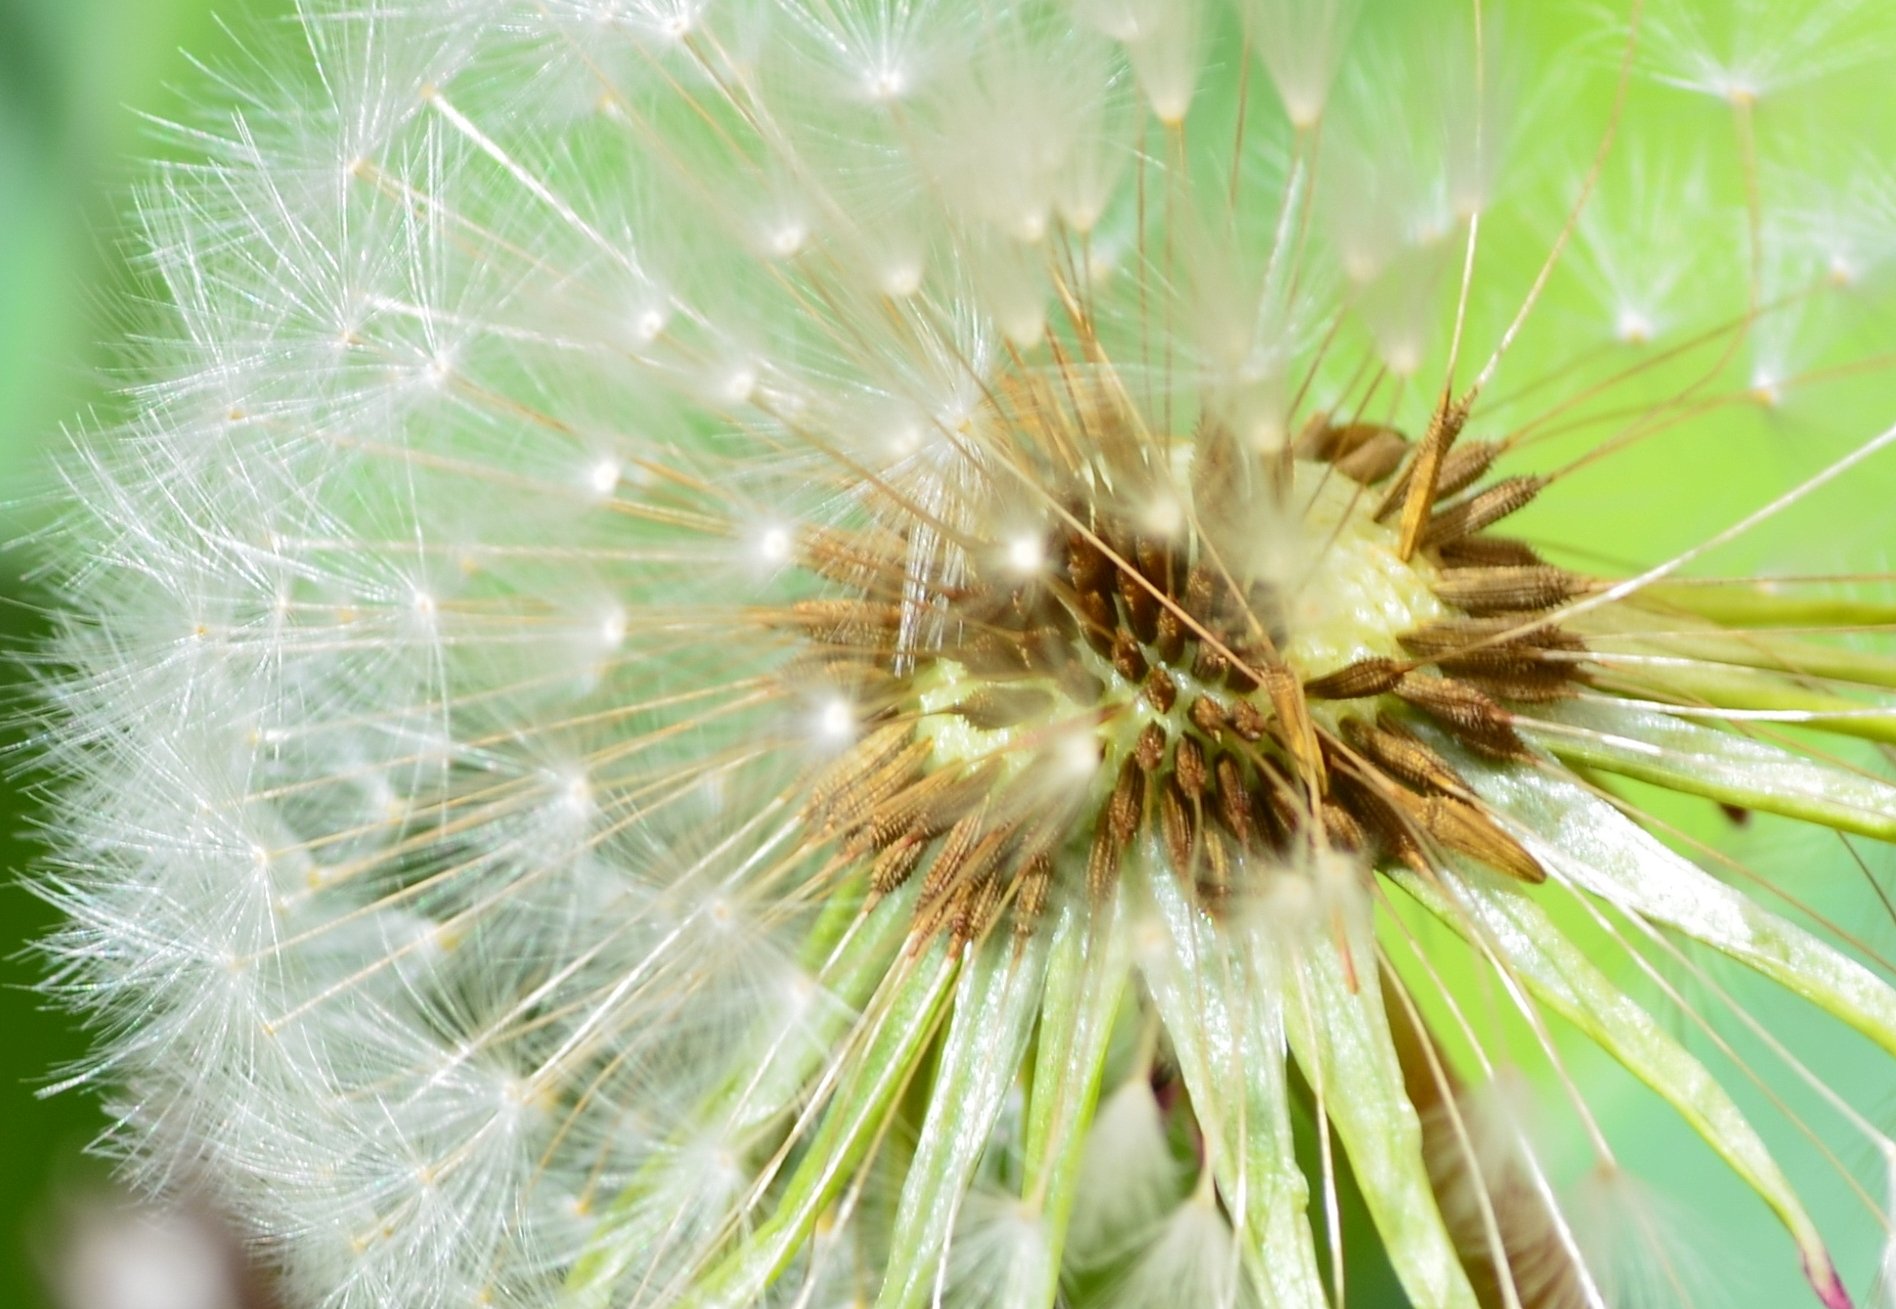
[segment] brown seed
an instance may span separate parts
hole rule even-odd
[[[1128,757],[1122,765],[1106,810],[1106,826],[1121,846],[1128,845],[1136,834],[1142,820],[1147,779],[1135,758]]]
[[[1018,941],[1032,933],[1044,911],[1049,898],[1054,867],[1054,861],[1050,851],[1040,850],[1029,856],[1022,866],[1018,881],[1018,890],[1014,908],[1013,930]]]
[[[825,828],[832,833],[853,830],[889,799],[918,780],[917,771],[933,750],[931,742],[922,740],[913,742],[872,769],[863,771],[852,778],[845,788],[835,793],[824,808]]]
[[[1480,616],[1548,608],[1585,593],[1591,587],[1589,580],[1551,565],[1472,567],[1453,570],[1442,577],[1433,590],[1440,599],[1470,614]]]
[[[1506,656],[1513,659],[1526,651],[1584,651],[1587,645],[1581,636],[1551,623],[1537,626],[1517,636],[1506,635],[1525,625],[1521,616],[1503,616],[1483,618],[1456,618],[1426,625],[1397,638],[1406,650],[1421,659],[1435,661],[1444,658],[1480,658],[1490,650],[1512,652]]]
[[[1182,877],[1192,877],[1197,841],[1197,826],[1190,803],[1176,782],[1167,783],[1161,794],[1160,805],[1161,830],[1171,864],[1175,873]]]
[[[1189,631],[1173,604],[1161,608],[1157,621],[1156,652],[1161,660],[1169,664],[1176,663],[1182,654]]]
[[[1199,696],[1189,705],[1187,711],[1187,719],[1206,736],[1214,741],[1219,740],[1230,722],[1229,715],[1221,703],[1209,696]]]
[[[1249,699],[1237,699],[1230,707],[1230,719],[1232,728],[1240,738],[1248,742],[1256,742],[1266,734],[1269,721],[1262,711]]]
[[[1462,501],[1437,511],[1421,531],[1418,544],[1425,547],[1436,546],[1474,534],[1526,507],[1548,483],[1548,478],[1526,475],[1506,479],[1496,483]]]
[[[1075,599],[1082,623],[1082,635],[1090,647],[1102,657],[1110,660],[1113,656],[1115,636],[1118,632],[1117,615],[1111,599],[1096,591],[1081,592]]]
[[[892,757],[913,739],[913,727],[904,721],[883,726],[855,743],[817,775],[809,787],[807,805],[812,810],[822,809],[838,793],[846,789],[862,776]]]
[[[1482,753],[1509,760],[1524,761],[1534,757],[1512,727],[1512,717],[1485,693],[1465,683],[1446,678],[1409,674],[1397,685],[1396,694],[1425,712],[1449,729],[1466,744]]]
[[[1201,645],[1196,652],[1191,670],[1194,677],[1206,684],[1221,682],[1230,668],[1230,662],[1223,654],[1208,645]]]
[[[1539,704],[1566,699],[1578,694],[1579,671],[1568,665],[1523,662],[1520,666],[1465,673],[1449,666],[1453,661],[1443,661],[1443,671],[1469,682],[1497,699]]]
[[[967,944],[981,940],[986,935],[999,911],[1007,890],[1007,881],[990,869],[960,897],[953,916],[951,932],[951,954],[957,952]]]
[[[1157,635],[1157,620],[1161,606],[1144,580],[1134,573],[1121,570],[1116,573],[1118,593],[1126,611],[1128,624],[1140,642],[1153,642]]]
[[[1260,682],[1252,670],[1264,663],[1262,652],[1249,645],[1232,649],[1237,657],[1226,670],[1223,681],[1225,687],[1239,696],[1249,695],[1260,687]]]
[[[1333,447],[1334,435],[1340,428],[1331,423],[1329,411],[1317,410],[1308,415],[1293,442],[1293,449],[1298,457],[1312,460],[1327,461]]]
[[[1096,705],[1105,693],[1106,687],[1105,683],[1075,660],[1063,664],[1055,675],[1061,691],[1069,700],[1081,705]]]
[[[943,841],[925,878],[918,897],[918,908],[938,901],[953,885],[967,866],[981,841],[985,826],[985,808],[965,816],[952,827]]]
[[[995,676],[1010,676],[1035,670],[1033,654],[1015,632],[980,628],[969,633],[953,653],[971,672]]]
[[[1157,722],[1147,724],[1135,744],[1132,757],[1142,771],[1148,773],[1155,772],[1164,761],[1168,739],[1164,728]]]
[[[998,763],[990,761],[977,765],[960,774],[945,769],[926,774],[894,795],[861,821],[844,853],[860,853],[860,845],[884,842],[911,830],[930,838],[945,831],[983,799],[998,770]]]
[[[1178,693],[1176,682],[1163,667],[1153,666],[1146,678],[1144,692],[1146,699],[1156,711],[1162,714],[1169,713],[1176,702]]]
[[[1208,625],[1215,617],[1213,608],[1219,585],[1217,575],[1208,565],[1200,564],[1193,567],[1188,574],[1183,602],[1186,612],[1199,623]]]
[[[1129,683],[1138,683],[1144,679],[1150,667],[1138,642],[1131,633],[1121,630],[1115,634],[1112,645],[1111,662],[1118,675]]]
[[[1439,502],[1462,491],[1484,476],[1501,452],[1502,447],[1497,442],[1467,442],[1458,445],[1443,459],[1435,490],[1435,500]]]
[[[1067,573],[1076,592],[1104,594],[1110,590],[1115,570],[1109,559],[1090,535],[1079,532],[1070,532],[1067,538]]]
[[[1346,808],[1334,801],[1325,801],[1321,807],[1321,818],[1327,843],[1334,849],[1347,853],[1358,853],[1365,850],[1369,843],[1368,836],[1360,822]]]
[[[1264,687],[1271,701],[1283,743],[1304,784],[1313,795],[1322,795],[1327,789],[1327,779],[1319,744],[1301,685],[1293,671],[1282,665],[1273,665],[1264,669]]]
[[[1465,783],[1445,759],[1385,711],[1373,725],[1361,719],[1348,719],[1343,725],[1343,734],[1349,744],[1384,772],[1423,790],[1462,795],[1467,793]]]
[[[1043,717],[1051,711],[1054,703],[1051,694],[1037,687],[1003,687],[987,686],[977,691],[950,710],[980,730],[993,731],[1012,727],[1030,719]]]
[[[1421,873],[1427,874],[1431,867],[1417,835],[1418,823],[1406,813],[1405,804],[1420,799],[1376,772],[1365,775],[1340,771],[1334,784],[1338,803],[1358,824],[1365,835],[1366,847],[1375,862],[1394,859]]]
[[[1173,591],[1172,565],[1172,552],[1162,541],[1141,536],[1135,543],[1134,559],[1141,573],[1161,592],[1169,594]]]
[[[1477,859],[1521,881],[1537,884],[1546,881],[1546,872],[1526,849],[1500,828],[1486,812],[1476,804],[1453,797],[1438,795],[1419,799],[1411,812],[1424,831],[1450,849]]]
[[[1207,763],[1201,746],[1189,736],[1181,736],[1174,747],[1174,775],[1187,797],[1195,801],[1204,795],[1209,779]]]
[[[1232,881],[1232,862],[1229,849],[1224,839],[1214,831],[1206,830],[1202,832],[1204,856],[1202,863],[1204,872],[1197,882],[1197,890],[1206,907],[1214,912],[1222,907],[1228,897]]]
[[[1404,668],[1394,660],[1377,656],[1359,660],[1324,676],[1304,683],[1303,690],[1308,697],[1320,699],[1343,700],[1381,695],[1393,690],[1404,675]]]
[[[1387,495],[1376,516],[1380,519],[1400,493],[1401,513],[1399,527],[1398,556],[1406,561],[1412,558],[1419,547],[1429,543],[1426,538],[1429,510],[1436,500],[1441,467],[1467,420],[1472,396],[1458,400],[1445,390],[1407,472],[1405,486],[1400,483]]]
[[[868,880],[872,897],[879,898],[889,894],[906,882],[913,872],[927,846],[927,839],[919,835],[905,836],[884,850],[871,865]]]
[[[1217,816],[1229,833],[1245,848],[1257,845],[1257,827],[1251,799],[1241,767],[1232,756],[1220,757],[1215,766],[1216,787],[1214,796]]]
[[[1377,428],[1368,439],[1347,453],[1337,456],[1332,463],[1339,473],[1364,486],[1373,486],[1387,479],[1399,468],[1409,451],[1409,443],[1403,435],[1391,428]]]
[[[1089,897],[1096,902],[1104,901],[1116,884],[1119,872],[1122,848],[1104,822],[1097,829],[1089,851],[1086,879]]]
[[[1442,542],[1436,549],[1444,568],[1504,566],[1533,566],[1543,562],[1538,552],[1524,542],[1511,538],[1486,535],[1471,535],[1455,540]]]

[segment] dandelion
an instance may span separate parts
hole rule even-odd
[[[68,607],[49,665],[46,739],[57,763],[55,988],[91,1016],[118,1149],[143,1184],[211,1195],[311,1306],[1336,1305],[1371,1302],[1381,1267],[1417,1307],[1690,1303],[1692,1251],[1640,1218],[1642,1158],[1613,1142],[1594,1084],[1609,1061],[1649,1088],[1782,1223],[1781,1257],[1833,1309],[1872,1283],[1874,1255],[1834,1260],[1808,1205],[1821,1192],[1886,1242],[1891,1145],[1862,1086],[1826,1075],[1758,993],[1833,1026],[1885,1089],[1896,1045],[1887,918],[1826,914],[1811,852],[1859,860],[1873,890],[1896,830],[1894,606],[1875,575],[1751,578],[1754,529],[1809,511],[1835,535],[1849,488],[1894,486],[1888,360],[1854,327],[1886,310],[1874,65],[1896,35],[1873,4],[1661,6],[1573,24],[1558,66],[1497,6],[1139,0],[962,4],[941,0],[309,0],[290,46],[265,53],[140,200],[150,267],[168,296],[120,432],[78,443],[69,520],[49,541]],[[1714,803],[1769,842],[1821,833],[1776,869],[1705,835]],[[1628,563],[1621,525],[1636,516],[1670,549]],[[1648,457],[1679,442],[1703,454],[1695,486]]]

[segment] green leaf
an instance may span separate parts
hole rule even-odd
[[[763,1221],[680,1300],[681,1306],[750,1306],[790,1264],[825,1210],[869,1152],[899,1093],[918,1069],[946,1006],[960,965],[939,942],[897,967],[865,1014],[864,1048],[845,1055],[838,1068],[839,1079],[821,1123],[784,1189]]]
[[[1896,623],[1896,603],[1846,595],[1825,595],[1808,585],[1795,586],[1792,579],[1765,579],[1752,582],[1707,584],[1684,581],[1660,581],[1644,587],[1629,602],[1661,613],[1686,613],[1726,627],[1827,627],[1860,628]]]
[[[1891,1053],[1896,1053],[1896,991],[1873,973],[1678,855],[1610,804],[1574,781],[1545,770],[1493,766],[1444,743],[1456,758],[1458,769],[1495,811],[1513,821],[1513,831],[1552,876],[1591,893],[1631,915],[1670,927],[1735,959],[1849,1024]]]
[[[1323,1100],[1325,1114],[1341,1138],[1391,1263],[1416,1309],[1474,1309],[1477,1301],[1437,1205],[1426,1166],[1420,1120],[1410,1100],[1382,1004],[1373,946],[1365,927],[1351,928],[1348,946],[1355,964],[1354,985],[1339,955],[1340,945],[1314,937],[1278,960],[1285,993],[1285,1032],[1301,1069]]]
[[[725,1135],[738,1137],[786,1113],[799,1102],[838,1042],[842,1041],[899,952],[911,922],[905,906],[914,893],[905,889],[900,902],[886,905],[883,912],[863,916],[852,897],[841,897],[813,928],[803,963],[815,971],[825,997],[800,1031],[775,1033],[749,1062],[754,1066],[736,1075],[692,1116],[695,1123],[719,1123]],[[616,1282],[648,1257],[632,1227],[667,1165],[661,1157],[646,1168],[610,1202],[566,1281],[567,1302],[578,1306],[607,1305]]]
[[[1411,896],[1476,947],[1501,955],[1510,974],[1524,983],[1537,999],[1568,1020],[1665,1100],[1777,1214],[1790,1233],[1813,1276],[1832,1277],[1830,1259],[1811,1219],[1759,1136],[1716,1079],[1639,1004],[1592,963],[1530,895],[1481,875],[1440,871],[1446,890],[1400,867],[1389,873]]]
[[[1115,911],[1107,914],[1089,905],[1066,905],[1054,926],[1026,1123],[1021,1194],[1029,1208],[1040,1213],[1049,1253],[1045,1284],[1026,1303],[1053,1304],[1087,1136],[1097,1106],[1115,1020],[1129,979],[1126,942],[1115,900]]]
[[[1162,859],[1152,859],[1147,878],[1156,912],[1155,938],[1139,957],[1148,988],[1164,1023],[1200,1125],[1222,1198],[1243,1234],[1249,1270],[1266,1303],[1281,1309],[1327,1309],[1307,1212],[1309,1185],[1297,1162],[1288,1109],[1280,983],[1227,937],[1225,930],[1187,900]]]
[[[1007,1094],[1016,1082],[1041,999],[1047,958],[1047,933],[1038,931],[1027,938],[1017,953],[1011,933],[993,932],[972,950],[972,959],[964,965],[913,1160],[905,1178],[877,1309],[913,1309],[934,1299],[945,1273],[942,1264],[957,1215]],[[1025,1274],[1036,1285],[1046,1280],[1029,1269]],[[1004,1278],[1016,1270],[992,1270]]]
[[[1521,734],[1561,759],[1746,808],[1775,813],[1882,840],[1896,841],[1896,786],[1765,743],[1639,707],[1589,701],[1540,706],[1534,717],[1521,716],[1516,725]]]

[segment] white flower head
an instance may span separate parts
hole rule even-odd
[[[1833,1309],[1871,1272],[1832,1256],[1809,1196],[1828,1185],[1881,1241],[1891,1218],[1847,1161],[1893,1150],[1860,1094],[1827,1081],[1735,996],[1726,961],[1862,1038],[1860,1057],[1896,1069],[1896,989],[1877,937],[1694,835],[1681,803],[1839,833],[1851,851],[1896,839],[1893,606],[1868,583],[1722,580],[1708,570],[1760,525],[1892,473],[1890,363],[1847,327],[1885,312],[1875,285],[1770,252],[1782,223],[1758,156],[1811,127],[1758,113],[1689,169],[1619,163],[1681,157],[1636,79],[1649,37],[1636,5],[1566,123],[1528,124],[1518,109],[1549,52],[1514,42],[1525,7],[1213,0],[308,1],[307,38],[150,190],[140,212],[174,312],[120,432],[83,441],[54,555],[67,586],[46,737],[58,767],[56,987],[94,1017],[121,1150],[146,1183],[200,1187],[246,1224],[298,1303],[327,1306],[1220,1305],[1323,1309],[1379,1259],[1417,1306],[1617,1305],[1617,1276],[1576,1219],[1562,1139],[1596,1188],[1640,1172],[1594,1106],[1583,1050],[1649,1086],[1783,1223],[1785,1262]],[[1652,443],[1703,436],[1719,474],[1756,471],[1762,340],[1803,425],[1775,487],[1658,484],[1634,471]],[[1785,1139],[1732,1090],[1748,1078],[1814,1087],[1792,1126],[1847,1137],[1842,1176],[1779,1166]],[[1705,513],[1726,515],[1673,552],[1629,565],[1615,515]],[[1559,301],[1572,254],[1632,355]],[[1580,540],[1543,528],[1562,497],[1581,499]],[[1520,1086],[1549,1102],[1530,1131]]]

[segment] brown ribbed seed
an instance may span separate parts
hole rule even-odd
[[[1544,565],[1473,567],[1450,571],[1434,587],[1435,594],[1444,602],[1475,616],[1546,609],[1585,593],[1590,587],[1588,580],[1559,567]]]
[[[1347,853],[1359,853],[1368,846],[1368,837],[1361,823],[1343,806],[1333,801],[1325,801],[1321,807],[1321,819],[1326,840],[1332,849]]]
[[[1199,696],[1188,706],[1187,717],[1193,726],[1214,741],[1220,739],[1230,720],[1227,712],[1221,703],[1209,696]]]
[[[1445,759],[1385,712],[1372,724],[1360,719],[1349,719],[1343,725],[1343,735],[1350,745],[1382,771],[1423,790],[1460,795],[1468,794],[1465,783]]]
[[[1141,578],[1133,573],[1122,570],[1117,573],[1117,590],[1126,612],[1128,624],[1140,642],[1153,642],[1157,635],[1157,618],[1161,608],[1158,601]]]
[[[1458,503],[1436,512],[1421,530],[1419,544],[1424,547],[1435,546],[1474,534],[1526,507],[1548,483],[1548,478],[1526,475],[1502,480]]]
[[[1032,933],[1045,910],[1049,898],[1054,868],[1054,861],[1051,852],[1043,850],[1036,852],[1026,860],[1019,875],[1018,888],[1014,909],[1013,931],[1017,940],[1024,939]]]
[[[1481,658],[1492,652],[1509,652],[1508,657],[1517,657],[1524,651],[1554,651],[1583,652],[1587,646],[1581,636],[1551,623],[1534,626],[1518,635],[1511,635],[1530,621],[1517,615],[1481,618],[1457,618],[1429,624],[1401,635],[1398,639],[1405,650],[1421,659],[1435,661],[1445,658]]]
[[[832,832],[848,831],[857,827],[893,796],[917,780],[917,771],[932,751],[932,745],[924,740],[914,742],[875,769],[856,775],[846,791],[833,797],[823,810],[826,829]]]
[[[1227,755],[1219,759],[1215,766],[1217,815],[1227,830],[1244,848],[1256,846],[1258,834],[1256,820],[1241,768],[1235,759]]]
[[[1097,704],[1106,692],[1106,684],[1074,659],[1062,665],[1055,674],[1056,680],[1062,692],[1074,703],[1082,705]]]
[[[1053,709],[1054,702],[1050,693],[1037,687],[988,687],[978,690],[950,710],[980,730],[994,731],[1012,727],[1030,719],[1044,716]]]
[[[959,876],[981,842],[986,816],[984,809],[965,816],[954,825],[944,839],[925,877],[917,902],[918,910],[939,900]]]
[[[1191,569],[1187,578],[1183,603],[1186,611],[1196,622],[1208,624],[1214,617],[1212,610],[1217,591],[1218,581],[1212,569],[1206,565],[1200,564]]]
[[[1484,476],[1503,449],[1497,442],[1466,442],[1456,446],[1442,461],[1434,493],[1438,502],[1459,493]]]
[[[1104,593],[1110,590],[1115,570],[1109,559],[1094,541],[1084,533],[1069,533],[1067,540],[1067,572],[1076,591],[1080,593]]]
[[[1269,719],[1249,699],[1238,699],[1233,704],[1230,711],[1231,728],[1240,738],[1248,742],[1256,742],[1262,739],[1268,728]]]
[[[1168,605],[1162,608],[1157,621],[1156,652],[1162,661],[1169,664],[1176,663],[1182,655],[1188,635],[1188,630],[1182,618],[1173,606]]]
[[[1116,882],[1123,853],[1136,834],[1142,813],[1146,779],[1133,758],[1128,757],[1122,765],[1105,811],[1099,822],[1089,855],[1087,878],[1089,892],[1095,900],[1104,900]]]
[[[1178,692],[1176,682],[1163,667],[1153,666],[1147,676],[1144,688],[1145,698],[1158,713],[1169,713],[1176,702]]]
[[[1160,813],[1162,835],[1173,870],[1182,877],[1191,876],[1195,857],[1196,837],[1196,824],[1190,803],[1176,782],[1168,782],[1161,794]]]
[[[1191,670],[1194,677],[1204,683],[1221,682],[1230,669],[1230,662],[1224,655],[1208,645],[1201,645],[1197,650]]]
[[[1201,746],[1190,737],[1180,737],[1174,749],[1174,775],[1186,796],[1194,800],[1200,799],[1205,792],[1209,777],[1206,760]]]
[[[822,771],[810,784],[807,805],[812,812],[821,812],[840,794],[894,755],[912,739],[913,728],[905,723],[896,723],[883,726],[857,742]]]
[[[1376,485],[1394,474],[1407,456],[1410,444],[1401,433],[1389,428],[1379,428],[1367,440],[1348,452],[1335,458],[1333,462],[1338,473],[1364,486]]]
[[[1139,643],[1132,634],[1122,630],[1114,635],[1110,657],[1114,669],[1125,681],[1136,684],[1142,681],[1150,668]]]
[[[1521,881],[1537,884],[1546,881],[1546,872],[1522,846],[1504,831],[1477,805],[1454,797],[1440,795],[1423,797],[1402,793],[1399,802],[1414,822],[1431,837],[1450,849],[1474,858]]]
[[[1533,756],[1511,725],[1512,717],[1485,693],[1464,683],[1445,678],[1409,674],[1396,686],[1396,695],[1433,717],[1466,744],[1480,752],[1498,758],[1519,761],[1529,760]]]
[[[892,892],[906,882],[913,873],[927,846],[927,838],[920,835],[910,835],[902,838],[880,853],[870,867],[868,882],[872,897],[879,898]]]
[[[1512,538],[1478,535],[1440,543],[1437,555],[1445,568],[1504,566],[1532,566],[1544,562],[1538,552],[1526,543]]]
[[[1082,636],[1089,646],[1103,658],[1112,659],[1114,651],[1114,637],[1118,630],[1117,617],[1112,600],[1096,590],[1078,593],[1075,603],[1082,621]]]
[[[1403,666],[1394,660],[1383,657],[1370,657],[1355,662],[1324,676],[1304,683],[1303,690],[1307,696],[1319,699],[1345,700],[1385,694],[1394,689],[1405,673]]]
[[[1263,669],[1263,684],[1272,705],[1284,745],[1299,775],[1315,794],[1323,794],[1327,789],[1327,778],[1320,747],[1302,687],[1296,675],[1284,665],[1272,665]]]
[[[1157,770],[1164,761],[1167,743],[1167,734],[1161,725],[1155,722],[1147,725],[1142,731],[1135,744],[1132,759],[1143,772],[1151,773]]]

